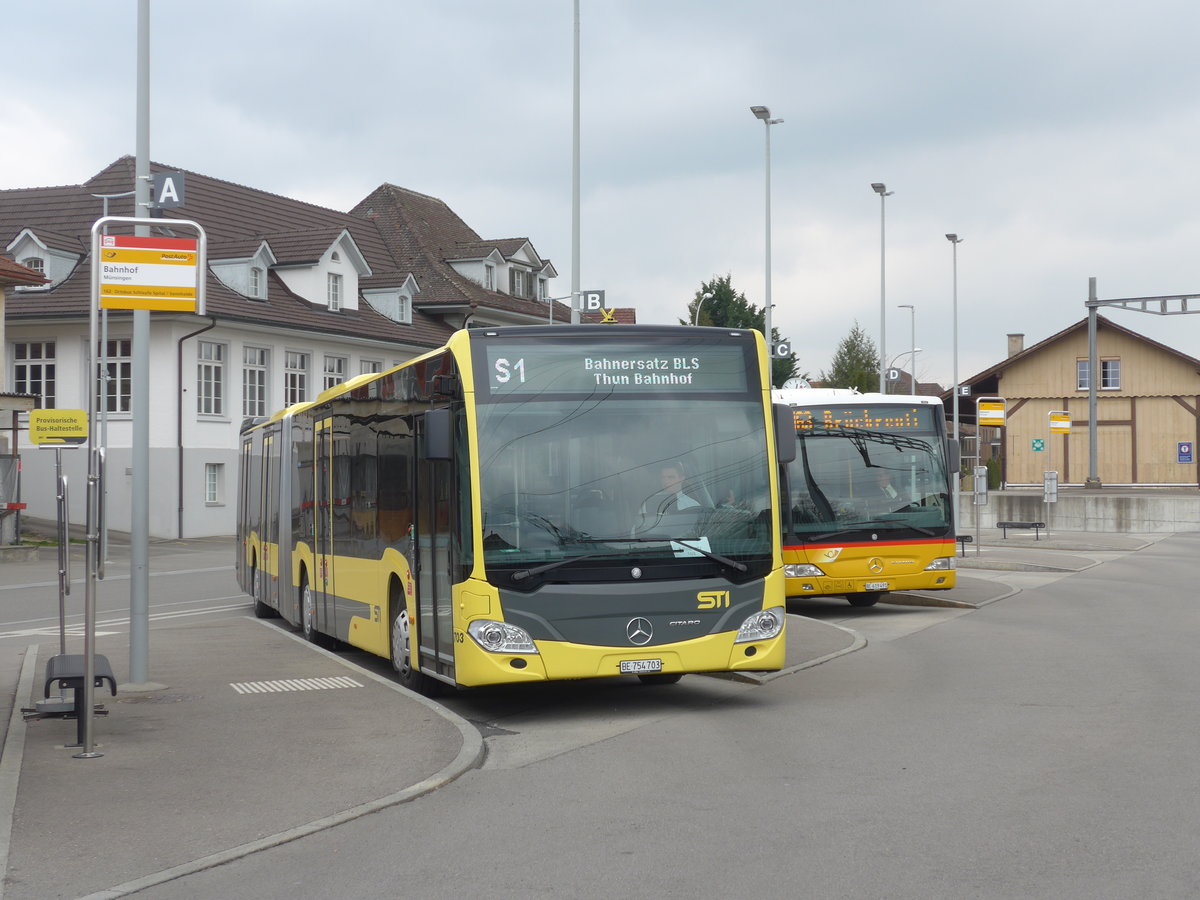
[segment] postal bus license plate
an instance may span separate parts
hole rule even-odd
[[[620,661],[620,672],[623,674],[631,674],[654,673],[662,671],[662,659],[639,659],[637,660],[624,660]]]
[[[889,589],[889,582],[868,582],[863,584],[863,589],[866,591],[881,591]]]

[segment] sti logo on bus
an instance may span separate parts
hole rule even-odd
[[[708,591],[697,593],[698,609],[705,609],[728,608],[730,605],[730,591]]]

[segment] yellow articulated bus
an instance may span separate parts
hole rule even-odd
[[[359,376],[309,402],[242,425],[237,575],[260,617],[280,615],[314,641],[334,639],[390,659],[402,683],[416,690],[628,675],[652,682],[676,682],[684,673],[778,670],[785,657],[784,590],[778,465],[795,446],[788,409],[772,408],[765,345],[757,331],[714,328],[592,325],[486,328],[457,332],[444,347],[382,373]]]
[[[790,406],[798,443],[793,460],[786,467],[783,549],[788,596],[843,595],[852,606],[869,607],[890,591],[943,590],[955,587],[955,529],[952,481],[959,469],[958,446],[946,434],[944,410],[938,397],[868,394],[846,389],[784,389],[773,392],[774,401]]]

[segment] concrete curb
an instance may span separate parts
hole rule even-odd
[[[806,669],[811,668],[866,647],[868,642],[859,632],[836,623],[824,622],[788,612],[789,617],[813,622],[823,626],[835,628],[851,636],[853,640],[850,646],[810,660],[788,667],[783,668],[776,672],[758,674],[748,673],[738,673],[738,679],[762,685],[781,677]]]
[[[280,630],[270,623],[252,619],[265,627],[272,628],[313,651],[322,654],[359,674],[422,704],[458,728],[463,742],[458,754],[446,767],[423,781],[402,790],[300,826],[123,883],[112,888],[87,895],[79,900],[114,900],[192,874],[240,859],[262,850],[269,849],[411,800],[432,792],[478,766],[484,755],[483,736],[470,722],[436,703],[346,659],[307,641],[301,636]]]
[[[23,758],[27,726],[20,705],[32,695],[38,652],[38,644],[29,645],[22,667],[8,729],[0,756],[0,900],[3,900],[11,844],[12,828]]]

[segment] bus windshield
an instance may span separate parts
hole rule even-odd
[[[490,572],[514,566],[526,569],[586,555],[589,567],[640,560],[704,562],[718,557],[738,561],[771,559],[770,486],[762,404],[750,391],[733,397],[639,396],[608,391],[565,397],[529,397],[516,402],[483,403],[477,408],[484,561]],[[566,577],[572,566],[553,566],[557,577]]]
[[[942,444],[936,435],[900,434],[853,428],[828,429],[816,427],[799,431],[797,457],[789,466],[791,531],[802,540],[818,541],[836,536],[843,541],[860,531],[905,530],[941,537],[950,529],[950,505]]]

